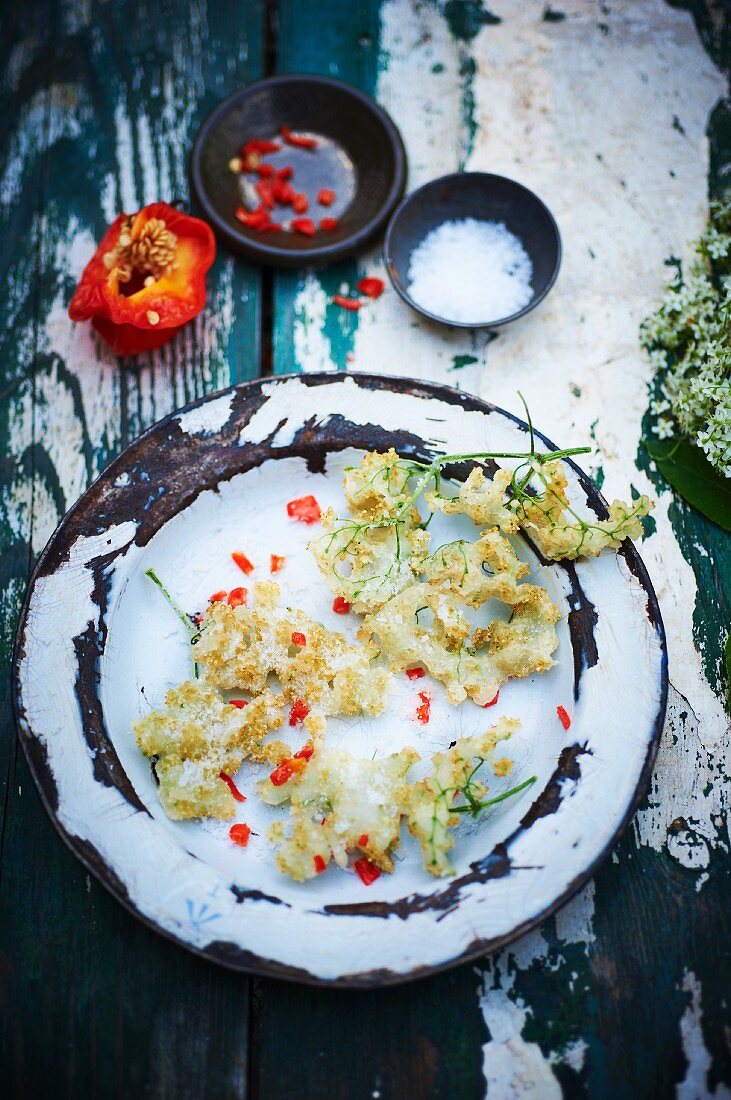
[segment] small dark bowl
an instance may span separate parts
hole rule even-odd
[[[555,282],[561,262],[561,240],[555,219],[542,201],[526,187],[508,178],[492,174],[475,172],[453,174],[431,181],[407,197],[396,210],[388,226],[384,243],[384,261],[395,290],[414,310],[436,322],[462,328],[497,327],[524,316],[544,298]],[[412,252],[429,232],[445,221],[466,218],[502,222],[521,242],[531,261],[533,297],[521,310],[502,318],[486,318],[480,323],[452,321],[429,312],[411,298],[408,289],[408,270]]]
[[[218,236],[231,248],[260,263],[290,267],[328,263],[353,252],[375,235],[385,224],[403,193],[406,176],[406,157],[401,137],[393,122],[374,101],[354,87],[337,80],[316,75],[290,74],[265,79],[241,88],[220,103],[201,125],[193,146],[189,166],[193,195]],[[318,138],[318,147],[311,151],[282,143],[280,152],[266,155],[264,160],[278,169],[286,164],[294,167],[293,188],[307,195],[311,206],[304,215],[318,223],[322,217],[335,216],[340,220],[336,231],[319,230],[313,238],[296,232],[266,233],[247,228],[235,218],[234,209],[242,204],[244,178],[229,170],[228,163],[248,140],[255,138],[280,139],[281,126]],[[334,190],[336,198],[331,207],[320,206],[315,199],[320,187]],[[294,216],[291,208],[276,208],[272,220],[285,221]]]

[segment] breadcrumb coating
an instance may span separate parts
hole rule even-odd
[[[260,695],[245,708],[238,709],[225,702],[214,686],[189,680],[166,693],[165,708],[153,711],[135,724],[134,731],[139,748],[147,757],[156,757],[155,771],[159,781],[159,797],[167,815],[176,820],[205,816],[229,818],[234,814],[235,800],[219,773],[234,775],[245,758],[257,754],[266,735],[283,723],[281,699],[269,692]]]
[[[372,666],[367,648],[348,643],[343,634],[328,629],[299,610],[279,607],[279,587],[273,580],[256,583],[252,588],[253,606],[231,607],[224,603],[213,604],[204,616],[194,654],[208,682],[224,690],[242,690],[254,694],[265,690],[270,675],[279,678],[283,696],[291,702],[298,698],[326,715],[378,715],[386,706],[386,688],[391,675],[386,669]],[[305,637],[305,644],[293,643],[293,635]]]

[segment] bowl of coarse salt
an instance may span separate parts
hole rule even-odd
[[[556,280],[561,260],[561,242],[557,224],[547,207],[534,193],[520,183],[498,175],[474,172],[448,175],[427,183],[403,200],[390,219],[384,242],[384,261],[395,290],[412,308],[435,322],[466,328],[498,327],[525,315],[544,298]]]

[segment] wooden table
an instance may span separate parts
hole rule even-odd
[[[37,0],[2,11],[0,266],[5,297],[0,359],[0,642],[6,671],[2,675],[0,773],[3,784],[0,916],[3,1096],[221,1098],[684,1097],[729,1096],[729,738],[723,703],[722,651],[731,617],[731,555],[728,536],[674,499],[650,467],[639,446],[649,372],[638,346],[637,323],[660,297],[668,255],[683,255],[705,219],[709,112],[727,91],[731,31],[721,8],[691,4],[706,50],[689,15],[658,0]],[[642,550],[659,594],[670,642],[671,708],[648,799],[596,881],[539,930],[480,963],[382,992],[332,992],[240,976],[209,965],[147,931],[92,881],[54,834],[15,740],[6,679],[14,628],[31,564],[67,508],[114,455],[151,422],[197,396],[260,373],[339,368],[429,377],[484,395],[519,412],[519,388],[538,422],[562,446],[593,440],[591,467],[604,492],[624,496],[630,484],[657,497],[652,531]],[[362,274],[382,273],[378,250],[319,273],[267,273],[220,252],[209,283],[209,308],[176,342],[141,361],[119,363],[65,313],[74,284],[96,241],[119,210],[187,196],[186,155],[198,122],[230,89],[274,71],[313,71],[339,76],[376,95],[400,126],[410,159],[410,187],[459,167],[499,171],[524,181],[547,200],[560,223],[566,251],[561,276],[549,299],[531,316],[495,337],[438,330],[411,314],[392,292],[358,316],[337,310],[331,295]],[[731,158],[731,110],[720,104],[709,120],[711,189],[719,189]]]

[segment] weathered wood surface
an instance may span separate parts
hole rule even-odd
[[[634,824],[594,883],[543,928],[492,958],[410,986],[376,993],[327,992],[232,975],[202,963],[145,930],[115,904],[62,847],[39,802],[16,744],[5,695],[0,758],[4,791],[0,899],[1,1081],[10,1095],[201,1097],[457,1097],[498,1096],[697,1097],[730,1095],[729,966],[728,731],[722,705],[721,656],[731,605],[731,551],[727,535],[678,504],[649,471],[638,450],[649,373],[637,346],[636,325],[660,294],[666,256],[683,254],[703,222],[708,172],[707,116],[727,90],[729,37],[718,15],[695,12],[716,67],[704,51],[690,15],[655,0],[481,5],[480,1],[298,0],[230,5],[181,0],[133,5],[44,0],[2,16],[1,270],[7,298],[0,361],[0,571],[0,642],[6,663],[29,566],[67,507],[129,438],[177,404],[260,370],[356,369],[415,375],[460,385],[517,412],[521,388],[542,427],[561,444],[595,440],[593,470],[608,494],[651,488],[658,497],[654,529],[643,552],[657,587],[669,635],[673,700],[651,791]],[[195,125],[215,100],[242,82],[274,69],[336,74],[376,95],[402,129],[410,159],[410,187],[460,166],[506,172],[535,188],[555,211],[564,234],[565,262],[557,287],[541,309],[497,338],[438,330],[415,319],[391,293],[357,316],[336,310],[329,297],[361,273],[381,273],[378,251],[320,273],[261,276],[221,251],[205,317],[171,347],[133,367],[118,364],[64,314],[71,287],[102,228],[118,209],[186,194],[185,153]],[[731,155],[729,115],[718,107],[711,132],[715,188]]]

